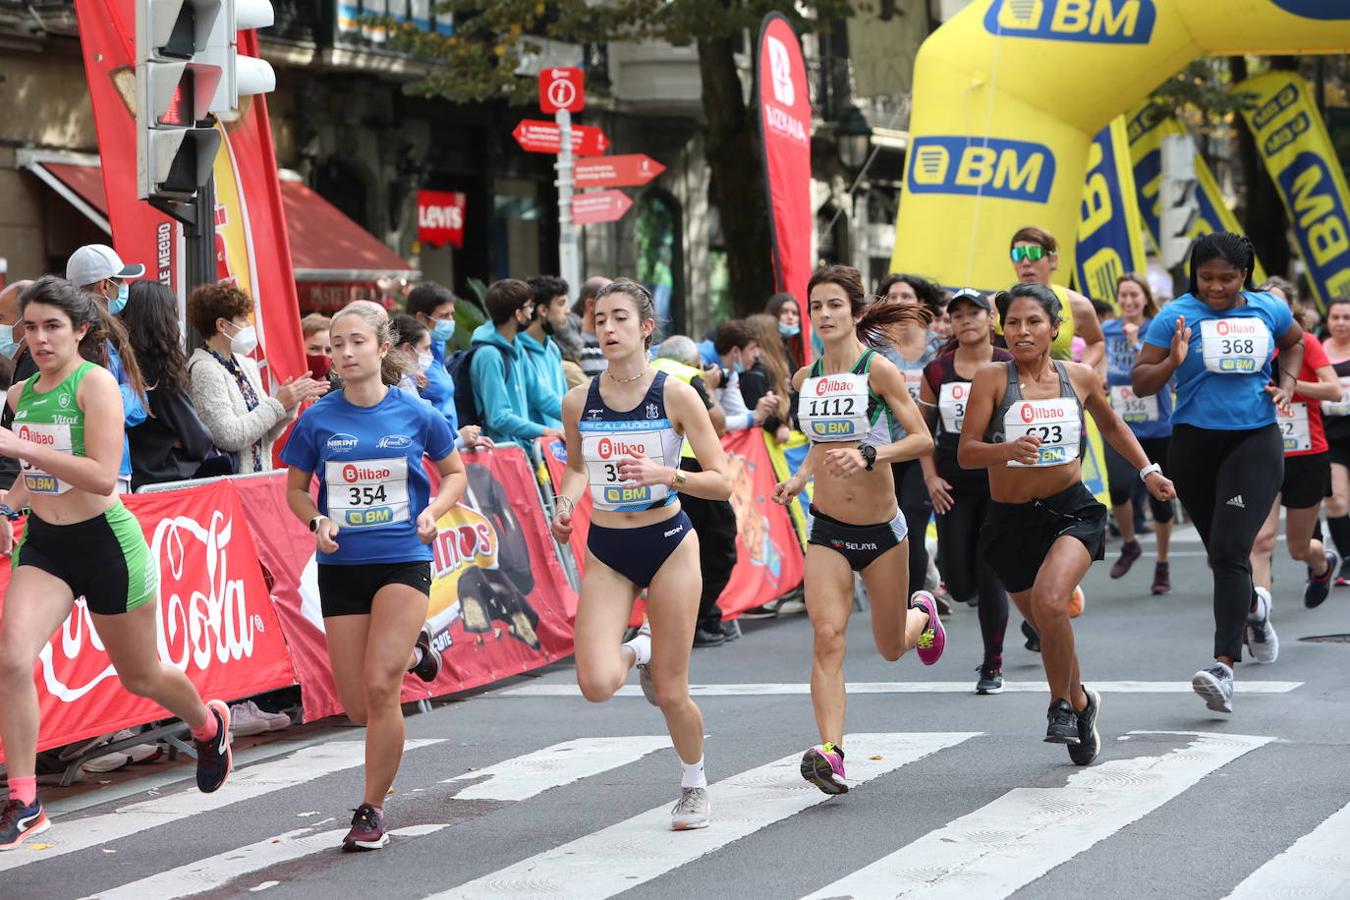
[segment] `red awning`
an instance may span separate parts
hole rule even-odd
[[[370,283],[384,277],[413,278],[420,274],[395,253],[330,203],[301,183],[283,180],[280,184],[292,253],[295,279],[300,282]],[[73,205],[107,233],[112,233],[107,218],[107,202],[100,165],[66,157],[58,158],[20,151],[22,165]]]

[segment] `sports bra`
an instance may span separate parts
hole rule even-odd
[[[666,413],[663,396],[668,373],[658,370],[644,397],[632,410],[618,411],[607,406],[601,396],[599,378],[592,379],[578,426],[594,509],[604,511],[634,512],[657,508],[674,502],[676,495],[667,485],[636,485],[623,482],[618,473],[619,460],[626,456],[643,456],[655,460],[658,464],[678,467],[683,439],[675,430]]]
[[[848,442],[881,445],[890,443],[889,408],[870,388],[869,373],[876,351],[866,348],[849,372],[827,375],[823,374],[823,357],[816,360],[802,386],[798,398],[798,418],[802,431],[813,443],[828,442]]]
[[[991,417],[984,439],[990,443],[1013,442],[1024,436],[1033,434],[1042,437],[1037,461],[1030,464],[1009,461],[1009,467],[1049,467],[1067,464],[1083,456],[1085,448],[1083,408],[1069,377],[1065,362],[1052,360],[1058,374],[1060,391],[1057,398],[1029,400],[1023,398],[1015,361],[1006,362],[1007,383],[1003,398]]]

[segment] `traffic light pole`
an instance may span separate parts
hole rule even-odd
[[[182,203],[171,202],[159,197],[151,197],[148,202],[155,208],[163,212],[182,224],[185,244],[185,294],[200,284],[212,283],[216,280],[215,237],[215,218],[214,174],[198,190],[192,200]]]

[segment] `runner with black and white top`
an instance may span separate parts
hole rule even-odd
[[[995,297],[1012,362],[989,364],[975,374],[957,455],[962,466],[988,468],[992,504],[981,532],[981,550],[1041,639],[1043,662],[1051,694],[1046,742],[1067,744],[1071,760],[1079,766],[1091,763],[1100,749],[1098,726],[1101,696],[1083,686],[1068,609],[1072,593],[1093,562],[1104,556],[1106,510],[1082,484],[1081,459],[1085,444],[1083,409],[1091,412],[1103,438],[1134,465],[1154,496],[1166,500],[1174,494],[1171,482],[1148,460],[1133,433],[1107,403],[1101,378],[1087,365],[1051,359],[1051,346],[1062,316],[1058,297],[1044,285],[1021,284]]]
[[[947,590],[955,601],[977,606],[984,653],[976,687],[977,694],[997,694],[1003,691],[1002,653],[1009,612],[1009,598],[987,558],[979,550],[979,533],[990,503],[988,476],[984,469],[964,469],[957,460],[957,450],[974,374],[985,364],[1013,359],[1005,349],[993,346],[993,315],[991,303],[983,293],[968,289],[957,292],[947,304],[954,334],[948,349],[926,367],[920,395],[920,407],[935,438],[935,453],[922,459],[926,487],[937,515],[939,564]]]
[[[281,456],[289,468],[287,492],[289,508],[316,536],[319,590],[329,659],[339,700],[352,722],[366,725],[365,789],[343,844],[343,851],[375,850],[388,844],[383,805],[401,761],[405,732],[400,692],[406,671],[429,683],[439,675],[442,660],[424,630],[429,610],[432,552],[440,518],[453,508],[468,487],[465,469],[446,418],[428,403],[396,386],[403,375],[404,355],[394,351],[394,332],[384,308],[370,301],[355,301],[338,312],[330,323],[334,368],[344,384],[304,411]],[[436,464],[441,484],[433,497],[423,457]],[[318,475],[317,503],[310,490]]]

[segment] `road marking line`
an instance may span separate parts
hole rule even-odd
[[[716,782],[709,788],[714,818],[712,828],[676,833],[670,831],[670,805],[666,804],[435,896],[434,900],[491,896],[598,899],[632,889],[772,824],[831,799],[801,779],[799,753]],[[859,734],[846,736],[846,743],[858,756],[849,760],[850,786],[856,786],[980,734],[966,733]]]
[[[982,808],[925,835],[905,847],[809,896],[808,900],[845,897],[860,898],[917,896],[926,900],[1006,897],[1173,799],[1210,774],[1275,738],[1258,736],[1200,734],[1187,745],[1162,755],[1110,761],[1073,773],[1063,788],[1016,788]],[[1130,732],[1135,735],[1160,732]]]
[[[149,896],[160,900],[172,900],[222,888],[236,879],[272,866],[295,861],[309,855],[324,852],[336,853],[349,828],[343,828],[314,833],[311,828],[302,828],[152,875],[146,878],[91,895],[83,900],[143,900]],[[413,838],[433,833],[446,828],[447,824],[426,824],[390,830],[389,834],[394,837]],[[269,887],[278,883],[264,881]]]
[[[563,786],[637,761],[646,755],[672,746],[669,736],[629,736],[588,738],[564,742],[443,781],[449,783],[487,778],[481,782],[467,786],[456,794],[456,799],[473,800],[523,801],[552,788]]]
[[[851,695],[876,694],[974,693],[973,684],[969,682],[918,681],[914,682],[879,682],[847,683],[846,690]],[[720,697],[782,695],[808,695],[811,687],[806,683],[691,684],[690,695],[696,697]],[[1102,693],[1140,693],[1191,694],[1193,690],[1190,680],[1182,681],[1092,681],[1089,686]],[[582,697],[576,684],[559,683],[555,684],[532,684],[495,692],[492,697]],[[1237,680],[1234,685],[1239,694],[1280,694],[1292,692],[1302,686],[1304,682]],[[1020,682],[1009,681],[1004,684],[1004,693],[1047,693],[1048,689],[1044,681]],[[625,685],[613,696],[634,698],[643,696],[638,685]]]
[[[202,794],[194,788],[132,804],[108,813],[57,822],[43,842],[51,845],[41,852],[27,852],[22,848],[0,856],[0,873],[114,841],[192,816],[217,810],[317,779],[336,772],[364,766],[364,742],[330,742],[302,748],[291,756],[246,767],[233,773],[229,781],[217,794]],[[445,742],[439,739],[406,741],[405,752]]]
[[[1350,844],[1350,804],[1329,817],[1283,852],[1269,860],[1236,887],[1226,900],[1268,900],[1272,898],[1341,897],[1350,896],[1350,857],[1346,849]]]

